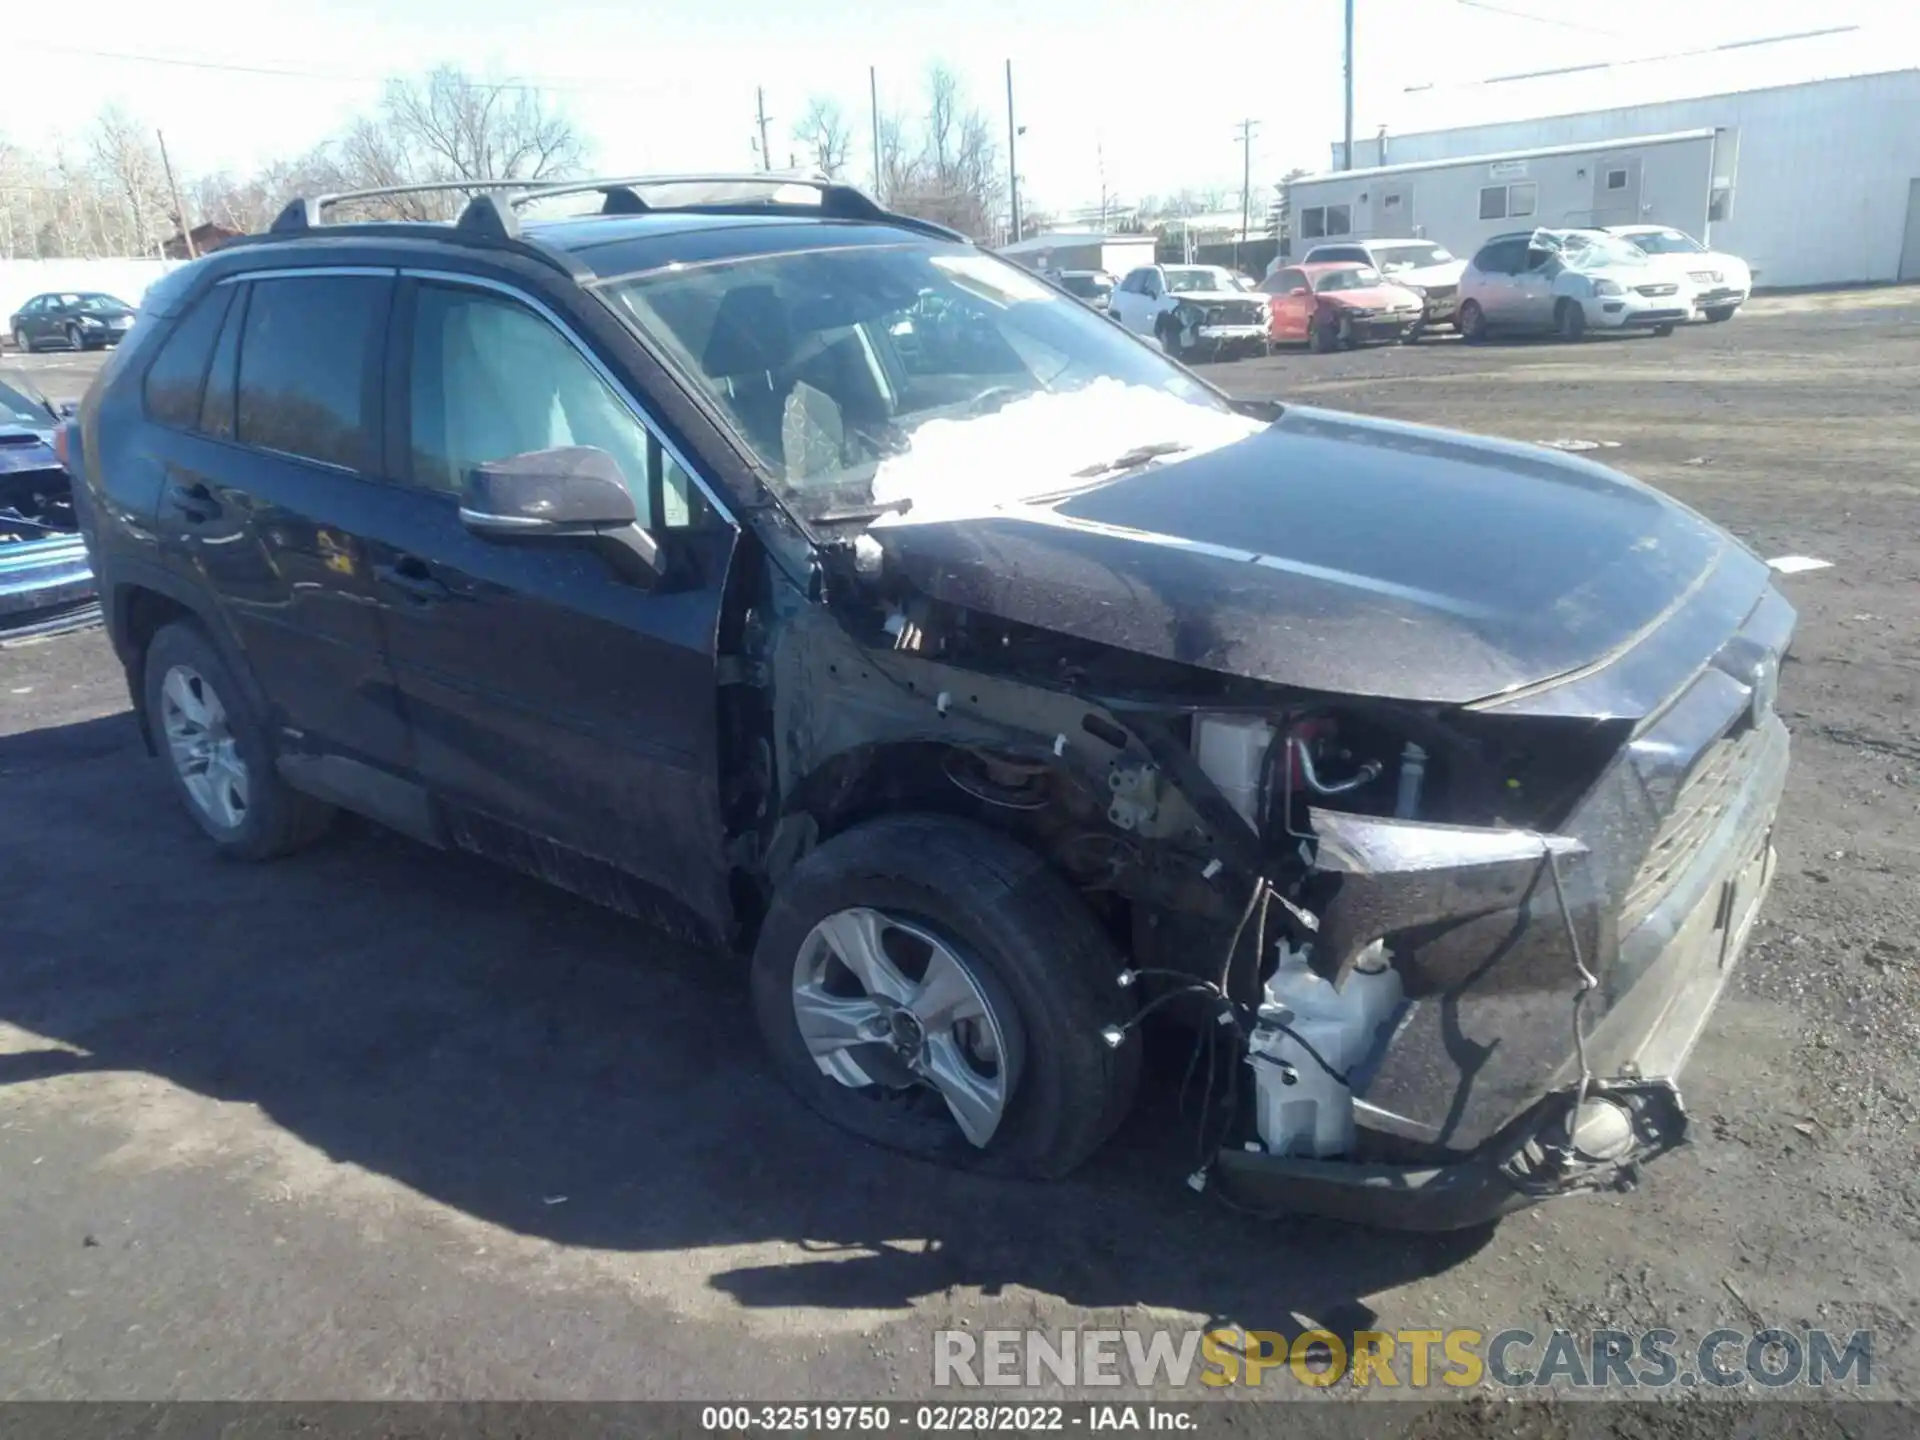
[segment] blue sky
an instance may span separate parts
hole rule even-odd
[[[1024,195],[1055,210],[1097,201],[1102,160],[1108,189],[1128,198],[1190,186],[1239,186],[1237,121],[1256,119],[1255,183],[1270,182],[1292,165],[1323,169],[1341,124],[1341,0],[889,0],[653,0],[198,0],[181,8],[139,0],[63,0],[9,26],[9,82],[0,88],[0,135],[34,147],[80,138],[96,104],[109,98],[165,130],[177,166],[192,172],[248,166],[313,145],[377,99],[381,77],[451,62],[479,73],[548,83],[590,138],[602,172],[751,167],[755,85],[765,86],[777,158],[783,159],[792,122],[814,92],[836,96],[856,123],[855,180],[868,176],[867,66],[878,66],[883,107],[910,108],[929,62],[951,63],[998,126],[1005,126],[1004,61],[1014,62]],[[1356,132],[1403,131],[1917,63],[1920,21],[1909,0],[1691,0],[1358,0]],[[1599,60],[1626,60],[1841,23],[1864,27],[1858,33],[1552,80],[1482,85],[1491,76]],[[58,53],[50,46],[309,72],[300,76],[251,74]]]

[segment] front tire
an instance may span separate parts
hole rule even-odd
[[[1654,326],[1651,333],[1656,337],[1668,337],[1674,333],[1675,327],[1671,322]]]
[[[782,884],[763,923],[751,967],[755,1017],[782,1078],[815,1113],[875,1144],[962,1168],[1033,1178],[1058,1178],[1088,1159],[1125,1116],[1137,1082],[1140,1042],[1130,1033],[1116,1049],[1100,1033],[1130,1014],[1119,958],[1078,896],[1033,852],[987,827],[942,816],[909,814],[880,818],[835,837],[805,857]]]
[[[177,622],[160,629],[149,646],[143,663],[146,720],[184,807],[224,857],[258,861],[291,853],[320,839],[334,818],[333,808],[291,788],[277,774],[264,728],[252,711],[245,693],[212,642],[196,624]]]
[[[1711,323],[1723,323],[1731,319],[1738,306],[1716,306],[1705,309],[1703,313],[1707,321]]]
[[[1487,337],[1487,326],[1483,311],[1476,301],[1468,300],[1461,305],[1456,323],[1463,340],[1471,345],[1484,342]]]
[[[1584,339],[1586,328],[1586,317],[1583,307],[1573,299],[1563,298],[1556,304],[1555,323],[1556,333],[1561,340],[1570,343],[1577,343]]]
[[[1341,343],[1337,322],[1322,314],[1316,314],[1309,327],[1309,340],[1312,351],[1321,354],[1330,353],[1338,349]]]

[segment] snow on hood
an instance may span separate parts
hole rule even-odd
[[[1076,484],[1076,472],[1145,446],[1177,441],[1188,448],[1168,458],[1183,461],[1263,431],[1264,422],[1187,400],[1159,389],[1103,377],[1073,391],[1027,395],[987,415],[930,420],[913,431],[909,451],[882,461],[871,484],[874,504],[912,499],[909,514],[883,516],[875,525],[947,520],[977,515]]]

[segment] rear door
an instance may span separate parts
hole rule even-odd
[[[163,478],[155,519],[169,562],[217,600],[214,612],[263,692],[278,744],[285,754],[329,754],[393,772],[407,767],[406,733],[387,663],[362,536],[370,480],[380,468],[380,359],[394,282],[391,270],[339,269],[242,277],[214,288],[187,313],[167,338],[144,379],[144,401]]]
[[[681,898],[708,917],[726,910],[717,755],[717,627],[737,530],[588,343],[541,301],[485,282],[444,275],[406,279],[389,354],[393,495],[369,555],[422,779],[451,809],[456,839],[585,890],[596,884],[572,856],[610,864]],[[649,591],[621,578],[600,556],[572,543],[484,540],[460,522],[460,486],[472,465],[560,445],[593,445],[614,457],[633,494],[637,512],[669,556],[670,573]]]

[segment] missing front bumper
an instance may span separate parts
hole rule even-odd
[[[1217,1160],[1218,1181],[1230,1201],[1262,1212],[1313,1215],[1385,1229],[1434,1232],[1472,1228],[1543,1200],[1584,1191],[1633,1188],[1641,1166],[1685,1142],[1689,1119],[1673,1083],[1622,1078],[1593,1082],[1582,1101],[1579,1085],[1546,1097],[1476,1153],[1446,1165],[1406,1166],[1273,1156],[1256,1151],[1222,1151]]]

